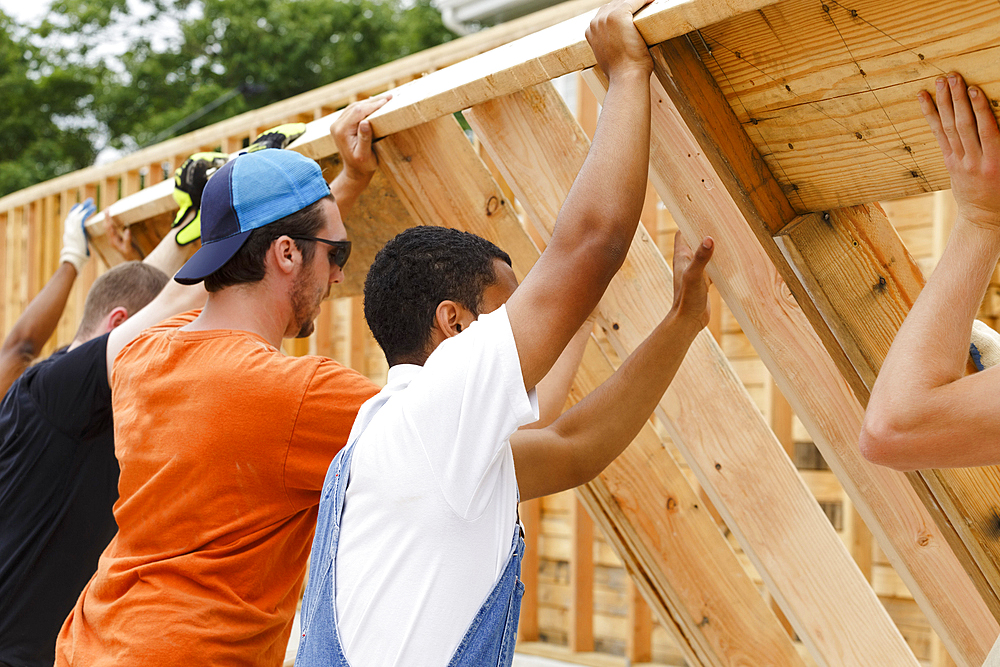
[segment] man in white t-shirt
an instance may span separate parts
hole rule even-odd
[[[706,238],[693,254],[679,238],[675,242],[675,302],[668,316],[614,375],[596,391],[545,429],[517,430],[539,417],[534,389],[597,304],[625,256],[636,229],[647,179],[651,59],[631,17],[644,0],[617,0],[599,10],[586,35],[610,83],[593,147],[560,213],[551,241],[520,287],[505,252],[476,235],[438,227],[419,227],[403,232],[379,251],[365,283],[365,316],[390,365],[387,387],[362,407],[346,447],[332,464],[324,486],[305,600],[297,667],[324,665],[510,665],[523,586],[518,579],[524,545],[517,517],[517,501],[572,488],[593,478],[627,446],[654,409],[694,338],[708,320],[706,265],[712,253],[712,240]]]

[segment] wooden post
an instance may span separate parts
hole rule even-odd
[[[364,316],[363,303],[362,297],[351,297],[350,303],[349,344],[349,366],[360,373],[365,374],[366,368],[366,345],[368,330]]]
[[[593,559],[594,543],[593,522],[580,501],[574,497],[570,516],[571,528],[571,550],[570,567],[571,601],[569,613],[569,649],[576,652],[589,652],[594,650],[593,621]]]
[[[793,411],[788,401],[781,392],[774,380],[770,378],[768,382],[771,409],[770,414],[770,422],[772,430],[785,451],[794,463],[795,457],[795,444],[793,436]]]
[[[873,563],[872,554],[872,533],[865,524],[860,514],[848,495],[844,494],[842,502],[843,508],[845,541],[859,569],[871,584]]]
[[[649,607],[643,598],[639,589],[630,577],[626,585],[627,609],[626,658],[632,663],[652,661],[652,618]]]
[[[519,512],[525,534],[525,550],[521,566],[521,579],[525,588],[522,598],[518,629],[519,641],[531,642],[539,640],[538,607],[538,587],[540,562],[539,555],[539,537],[541,530],[541,499],[534,499],[520,503]]]

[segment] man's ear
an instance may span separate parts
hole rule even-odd
[[[435,311],[435,328],[438,329],[443,338],[449,338],[460,333],[467,324],[467,318],[468,312],[462,305],[450,300],[446,300],[439,303]]]
[[[282,236],[272,242],[267,254],[267,260],[273,263],[276,269],[286,274],[290,273],[294,270],[295,264],[301,260],[301,253],[294,240],[287,236]]]
[[[126,321],[130,315],[125,307],[116,307],[105,317],[104,326],[102,333],[106,333],[111,331]]]

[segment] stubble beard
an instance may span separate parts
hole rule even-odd
[[[293,313],[300,328],[295,338],[308,338],[315,329],[315,319],[318,315],[321,301],[331,293],[329,284],[325,291],[321,288],[312,288],[304,278],[300,277],[296,282],[293,289],[292,300]]]

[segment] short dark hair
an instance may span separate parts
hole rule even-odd
[[[369,328],[385,354],[389,365],[408,362],[421,363],[425,360],[437,307],[442,301],[449,300],[457,302],[478,316],[485,289],[498,281],[494,262],[495,258],[511,265],[509,255],[489,241],[470,233],[442,227],[422,226],[407,229],[392,239],[377,253],[366,277],[364,288],[364,312]]]
[[[92,334],[102,319],[115,308],[121,307],[125,308],[129,316],[134,315],[156,297],[170,279],[163,271],[142,262],[130,261],[112,268],[97,278],[88,293],[85,303],[82,320],[77,331],[77,339]]]
[[[208,292],[215,292],[233,285],[259,282],[265,277],[264,258],[273,241],[284,235],[293,236],[315,236],[325,223],[325,219],[322,213],[322,204],[324,200],[334,201],[333,196],[324,197],[292,214],[252,231],[244,244],[224,265],[204,279],[205,286]],[[304,246],[295,241],[306,262],[312,259],[316,243],[309,243]]]

